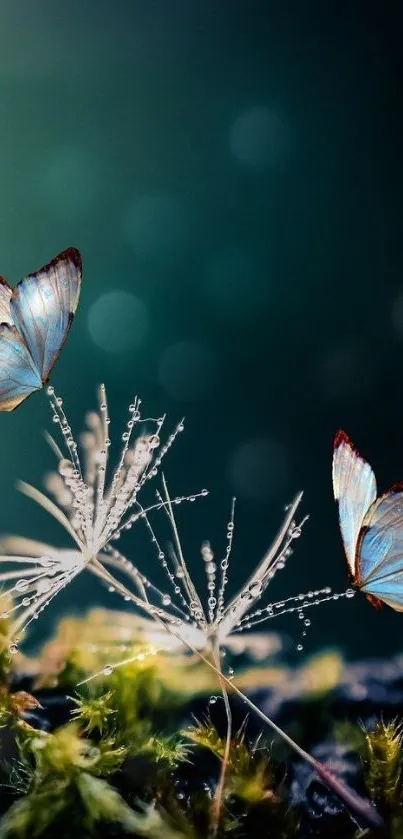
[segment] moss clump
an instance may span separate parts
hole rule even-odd
[[[260,828],[262,836],[275,836],[279,839],[287,839],[298,835],[298,819],[287,803],[284,793],[283,778],[279,776],[278,768],[270,757],[270,749],[258,739],[253,745],[248,744],[244,725],[232,738],[229,761],[225,780],[223,824],[224,834],[242,835],[242,830],[246,830],[246,835],[253,835],[253,831],[259,824],[267,826]],[[224,757],[225,741],[208,719],[186,729],[182,732],[193,745],[208,750],[220,760]]]
[[[210,837],[212,802],[224,748],[218,702],[213,713],[218,729],[210,718],[189,725],[189,699],[199,703],[218,688],[213,674],[189,656],[149,654],[142,637],[125,643],[126,664],[120,667],[109,666],[125,625],[122,615],[114,622],[98,610],[94,619],[65,621],[42,658],[27,660],[19,654],[10,657],[6,642],[8,625],[0,626],[4,649],[0,656],[0,735],[2,739],[0,778],[5,793],[1,798],[0,839],[72,839],[121,839],[128,835],[150,839],[206,839]],[[243,721],[232,741],[217,839],[335,839],[331,797],[326,789],[320,793],[324,820],[310,828],[308,790],[303,820],[300,807],[292,804],[292,772],[279,763],[276,749],[249,733]],[[339,725],[337,734],[363,755],[361,785],[366,781],[369,796],[384,813],[391,839],[402,838],[401,741],[398,725],[381,722],[365,733],[356,724]],[[237,680],[250,690],[255,685],[272,684],[299,705],[289,725],[314,718],[317,737],[329,727],[326,697],[337,682],[341,666],[339,657],[332,656],[329,676],[329,655],[319,656],[293,672],[279,667],[243,670]],[[43,724],[53,727],[46,703],[60,703],[67,724],[45,731],[40,729]],[[350,831],[341,839],[355,839],[376,834],[358,832],[352,819]],[[88,672],[101,671],[100,677],[78,688],[77,683]],[[17,683],[13,669],[34,673],[33,679]],[[243,706],[233,705],[234,716],[244,720]]]

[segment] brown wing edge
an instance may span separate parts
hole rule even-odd
[[[31,271],[29,275],[34,274],[41,272],[45,272],[48,270],[57,266],[59,262],[64,261],[68,259],[72,261],[81,276],[82,272],[82,259],[79,250],[73,247],[69,247],[61,252],[48,263],[43,266],[35,271]]]
[[[333,445],[333,451],[339,448],[341,444],[346,444],[358,458],[364,462],[367,462],[355,446],[350,438],[344,430],[339,429],[336,434],[334,438]]]

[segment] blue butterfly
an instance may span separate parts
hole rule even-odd
[[[47,382],[69,331],[77,306],[80,292],[82,269],[81,257],[77,249],[69,248],[61,253],[47,265],[22,279],[13,290],[4,278],[0,276],[0,411],[12,411],[33,392],[42,388]]]
[[[360,455],[344,432],[339,430],[334,442],[333,467],[333,483],[334,497],[338,501],[340,528],[347,560],[353,584],[366,594],[368,600],[378,608],[384,603],[397,611],[403,611],[403,484],[396,484],[381,496],[377,497],[376,481],[372,468]]]

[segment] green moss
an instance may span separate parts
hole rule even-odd
[[[267,832],[262,827],[261,836],[276,835],[279,839],[297,836],[298,820],[291,812],[285,801],[281,785],[276,777],[276,772],[270,757],[270,749],[258,739],[253,746],[249,746],[246,739],[245,726],[233,735],[224,791],[226,810],[224,825],[230,833],[236,830],[239,826],[237,807],[233,807],[234,801],[241,800],[246,806],[244,820],[262,820],[262,824],[266,824]],[[210,721],[206,720],[184,730],[183,734],[196,746],[207,749],[221,760],[224,756],[225,742]]]
[[[17,758],[3,764],[0,774],[12,805],[0,821],[0,839],[100,839],[130,834],[147,839],[206,839],[210,834],[214,767],[223,757],[225,743],[210,720],[180,729],[188,698],[217,691],[216,676],[189,656],[138,654],[145,646],[127,645],[125,655],[136,659],[76,689],[77,682],[89,671],[103,670],[110,657],[110,647],[100,642],[102,633],[111,635],[112,620],[105,625],[104,614],[97,614],[88,620],[64,620],[56,638],[47,648],[36,679],[37,686],[55,685],[74,695],[71,722],[50,734],[36,730],[24,720],[24,713],[39,707],[36,699],[25,691],[10,692],[12,669],[20,656],[0,655],[0,725],[14,738]],[[287,778],[274,759],[275,751],[261,740],[249,743],[244,726],[233,736],[224,792],[224,804],[217,839],[296,839],[299,835],[299,817],[287,801]],[[391,839],[402,839],[401,739],[398,724],[380,722],[368,733],[352,723],[338,724],[333,733],[361,754],[368,793],[385,815]],[[297,724],[314,718],[316,734],[328,725],[324,700],[340,676],[341,659],[328,654],[314,658],[296,671],[294,688],[303,697]],[[243,670],[238,681],[250,689],[259,684],[273,684],[286,690],[292,674],[282,667]],[[372,839],[372,834],[361,830],[354,839]],[[196,775],[199,781],[187,787],[187,779]],[[95,641],[80,646],[79,637]],[[215,757],[208,761],[204,749]]]
[[[373,728],[365,733],[366,753],[366,760],[365,777],[367,787],[372,799],[391,810],[400,803],[401,795],[402,749],[402,738],[401,727],[396,721],[386,722],[379,720]]]

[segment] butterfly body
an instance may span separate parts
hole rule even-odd
[[[77,307],[81,284],[82,265],[79,251],[69,247],[44,267],[24,278],[13,290],[4,278],[0,276],[0,411],[12,411],[31,394],[46,384],[68,334]]]
[[[338,432],[334,442],[333,467],[333,486],[335,498],[338,502],[340,528],[352,583],[365,594],[370,603],[377,608],[385,604],[398,611],[403,611],[403,484],[395,484],[386,492],[378,497],[375,478],[372,468],[360,455],[344,432]]]

